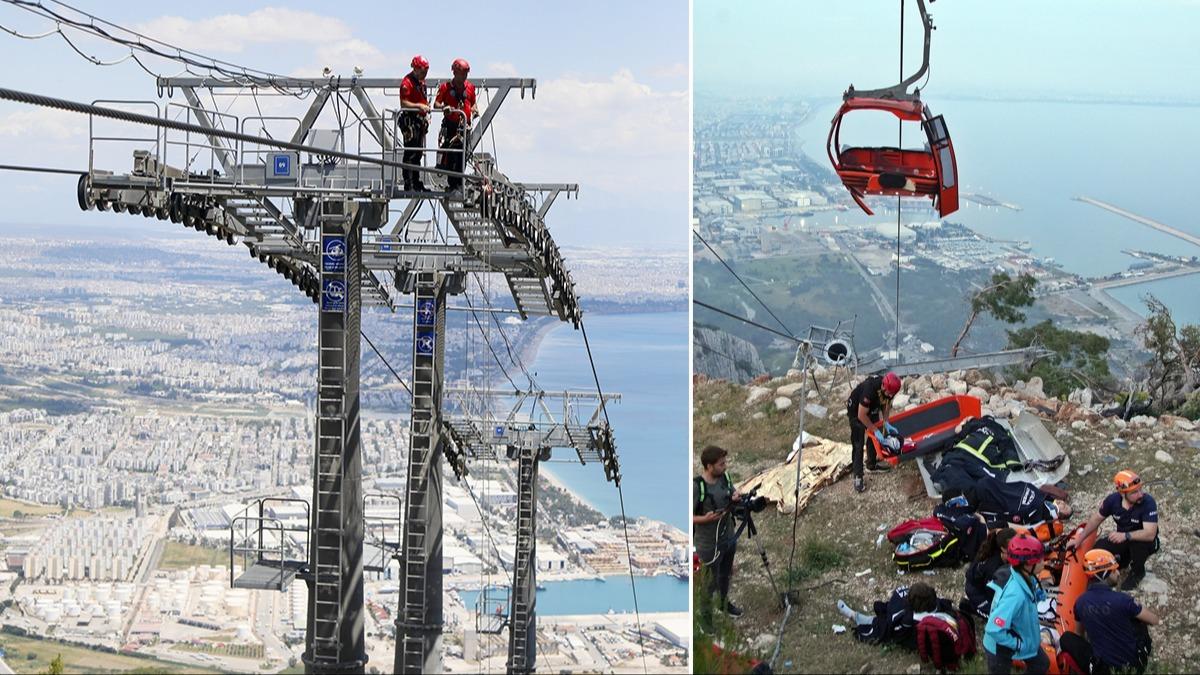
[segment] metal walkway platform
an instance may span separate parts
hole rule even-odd
[[[297,576],[306,567],[306,563],[302,561],[284,560],[286,561],[258,561],[252,565],[233,581],[232,587],[259,590],[267,590],[284,591]]]

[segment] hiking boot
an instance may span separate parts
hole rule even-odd
[[[858,493],[862,493],[865,489],[865,485],[863,477],[854,477],[854,490]]]
[[[876,463],[867,466],[866,471],[870,473],[885,473],[891,471],[891,466],[886,463]]]
[[[743,614],[743,610],[735,605],[731,601],[727,601],[725,610],[728,615],[732,617],[739,617]]]
[[[1135,574],[1131,573],[1124,579],[1120,585],[1120,590],[1126,591],[1130,591],[1135,589],[1143,579],[1145,575],[1144,574]]]

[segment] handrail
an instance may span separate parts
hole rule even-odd
[[[161,161],[161,156],[163,149],[160,137],[166,134],[160,134],[157,128],[152,139],[148,137],[118,137],[96,136],[94,127],[95,121],[95,115],[88,114],[89,138],[88,169],[89,176],[94,174],[95,141],[136,142],[153,141],[156,161]],[[125,104],[154,106],[155,117],[161,117],[162,109],[156,101],[148,100],[113,99],[97,99],[92,101],[93,106],[100,104]]]

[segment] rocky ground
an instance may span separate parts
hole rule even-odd
[[[846,633],[835,634],[834,626],[848,623],[834,608],[837,598],[868,612],[873,600],[886,598],[893,588],[916,581],[897,573],[882,533],[903,520],[930,515],[934,503],[926,494],[915,466],[907,462],[889,473],[868,475],[868,491],[856,495],[847,475],[817,495],[796,521],[797,539],[792,539],[793,518],[770,509],[757,515],[760,538],[741,541],[731,598],[746,610],[744,616],[734,621],[735,648],[769,660],[783,613],[767,579],[755,547],[761,542],[779,585],[799,588],[802,603],[789,620],[775,667],[780,672],[919,672],[915,653],[863,645]],[[1077,513],[1088,514],[1111,489],[1111,476],[1124,467],[1137,470],[1159,503],[1162,550],[1147,563],[1150,573],[1134,596],[1164,619],[1152,632],[1155,643],[1152,672],[1191,672],[1200,664],[1200,523],[1200,423],[1173,417],[1135,417],[1129,422],[1100,415],[1100,410],[1111,405],[1096,401],[1090,391],[1075,391],[1066,402],[1045,397],[1039,379],[1007,383],[1001,374],[971,371],[909,378],[896,401],[898,410],[954,393],[975,395],[984,402],[985,412],[1009,419],[1026,409],[1038,415],[1071,458],[1072,469],[1067,481]],[[796,437],[801,394],[800,373],[792,370],[787,377],[741,385],[697,376],[694,391],[694,456],[706,445],[717,444],[730,450],[735,481],[782,462]],[[805,394],[808,432],[840,440],[849,439],[843,403],[852,385],[845,371],[818,369]],[[964,567],[920,573],[918,577],[955,601],[961,595]],[[794,543],[796,565],[790,585],[787,576]],[[979,660],[967,672],[985,672]]]

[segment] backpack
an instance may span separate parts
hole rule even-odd
[[[952,626],[943,619],[933,615],[924,617],[916,626],[917,650],[921,663],[931,663],[937,671],[957,671],[962,660],[974,656],[977,648],[975,638],[974,626],[969,617],[961,612],[955,612],[957,626]]]
[[[887,533],[888,540],[894,545],[893,560],[899,567],[906,569],[920,569],[936,565],[956,566],[961,562],[958,551],[960,540],[957,534],[951,533],[937,517],[931,516],[925,518],[908,520],[898,525]]]

